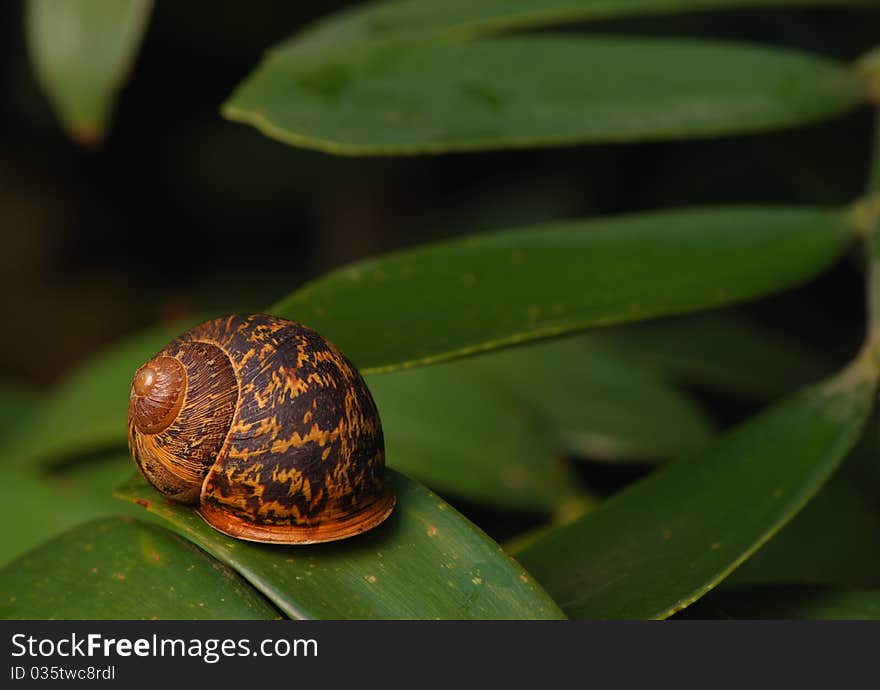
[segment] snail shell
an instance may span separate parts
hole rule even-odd
[[[395,496],[384,483],[384,440],[378,411],[362,376],[337,348],[313,330],[294,322],[264,314],[234,315],[209,320],[181,334],[137,371],[131,386],[128,420],[129,448],[142,474],[162,494],[177,501],[194,504],[205,521],[223,533],[246,540],[289,544],[331,541],[356,535],[380,524],[394,509]]]

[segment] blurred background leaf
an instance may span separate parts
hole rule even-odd
[[[603,142],[715,136],[804,124],[842,113],[865,100],[864,87],[853,69],[819,57],[776,48],[669,39],[573,37],[561,36],[478,40],[473,42],[426,41],[410,36],[406,40],[340,44],[338,52],[314,52],[283,48],[273,51],[222,107],[225,117],[255,126],[267,135],[289,144],[340,154],[411,154]]]
[[[156,492],[138,475],[116,493],[121,498],[138,503],[168,521],[173,528],[238,572],[288,617],[300,619],[322,618],[421,619],[446,618],[507,619],[560,618],[564,615],[542,588],[486,535],[435,494],[401,474],[391,471],[387,477],[399,500],[392,515],[377,528],[342,542],[293,546],[259,544],[233,539],[208,526],[190,507],[156,499]]]
[[[666,618],[707,593],[791,519],[818,490],[855,443],[871,407],[875,384],[869,364],[860,360],[835,377],[791,397],[682,460],[669,464],[630,486],[572,524],[551,531],[516,554],[572,618]]]
[[[38,392],[32,387],[20,384],[16,385],[0,382],[0,438],[8,438],[24,425],[28,424],[30,419],[40,408],[40,400]],[[8,448],[3,448],[0,452],[0,459],[7,454]]]
[[[33,415],[12,438],[13,454],[18,462],[25,465],[56,463],[80,455],[121,447],[127,443],[126,420],[129,390],[135,371],[148,359],[193,323],[177,323],[157,327],[126,338],[83,363],[49,396],[45,398],[37,414]]]
[[[0,540],[0,566],[45,540],[58,534],[68,528],[98,517],[117,515],[134,515],[140,512],[112,498],[112,490],[131,473],[132,461],[126,452],[106,456],[94,457],[50,471],[23,467],[12,457],[4,458],[0,463],[5,479],[0,485],[0,518],[8,527]]]
[[[26,0],[26,26],[29,51],[34,70],[61,123],[73,139],[82,145],[93,146],[102,140],[110,119],[117,94],[130,72],[150,15],[153,0]]]
[[[571,454],[596,460],[621,460],[636,461],[668,459],[702,444],[712,433],[713,422],[692,398],[661,379],[635,357],[621,356],[591,335],[569,337],[543,343],[525,345],[424,370],[441,372],[456,370],[478,379],[484,377],[483,387],[501,390],[507,398],[525,400],[540,416],[540,424],[553,438],[552,443]],[[381,384],[394,376],[419,375],[417,371],[371,377],[371,385]]]
[[[368,383],[377,403],[386,440],[387,462],[390,466],[417,477],[439,491],[448,491],[458,497],[495,506],[537,511],[549,511],[578,492],[576,479],[564,462],[562,446],[528,399],[510,397],[479,370],[463,368],[458,363],[370,378]]]
[[[185,540],[160,527],[126,518],[94,521],[72,529],[0,569],[0,619],[212,619],[216,620],[281,618],[279,614],[265,599],[234,572]]]
[[[713,313],[659,320],[595,332],[591,337],[623,357],[636,361],[665,379],[755,401],[772,400],[809,382],[817,380],[831,373],[834,362],[829,357],[788,336],[735,313]]]

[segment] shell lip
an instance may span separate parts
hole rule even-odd
[[[285,525],[270,525],[255,523],[220,507],[204,503],[200,504],[196,511],[210,526],[227,535],[247,541],[278,544],[310,544],[334,541],[354,536],[372,529],[386,520],[394,510],[397,500],[392,488],[385,486],[376,500],[342,519],[335,519],[322,524],[311,526]]]

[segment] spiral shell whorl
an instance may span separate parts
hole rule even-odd
[[[130,413],[134,423],[141,432],[150,434],[160,432],[172,423],[181,407],[186,386],[186,376],[184,367],[180,362],[170,357],[156,357],[141,367],[136,374],[130,391]]]

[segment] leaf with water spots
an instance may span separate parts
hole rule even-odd
[[[303,619],[421,619],[444,618],[512,619],[563,618],[562,612],[530,575],[492,540],[436,495],[399,473],[388,471],[387,477],[399,501],[391,517],[375,529],[353,538],[324,544],[285,546],[252,543],[229,538],[210,527],[189,507],[166,501],[137,476],[117,491],[117,497],[140,504],[166,520],[177,531],[238,572],[288,617]]]
[[[572,618],[664,618],[698,600],[768,540],[806,504],[854,445],[872,405],[877,373],[869,363],[860,359],[839,375],[796,394],[683,459],[667,465],[630,486],[572,524],[550,531],[517,554]]]
[[[47,542],[0,569],[0,617],[7,619],[271,619],[280,617],[277,611],[257,592],[234,572],[185,540],[163,528],[128,518],[109,518],[78,526]]]

